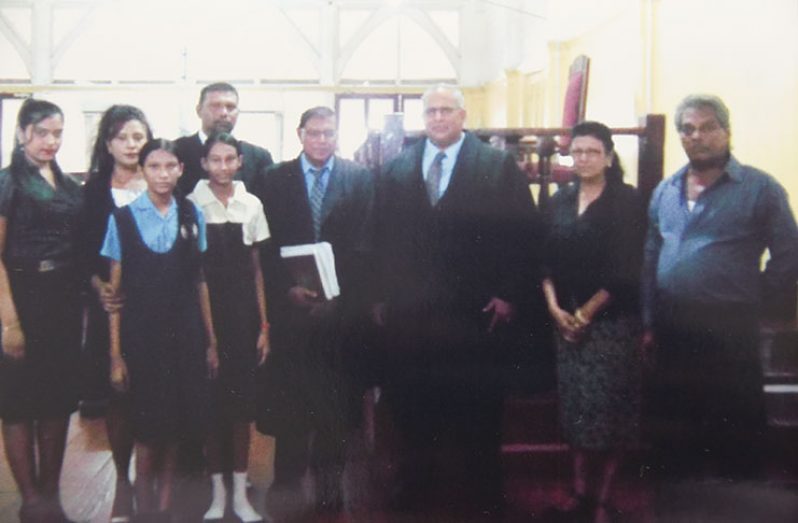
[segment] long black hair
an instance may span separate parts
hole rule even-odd
[[[139,108],[129,105],[116,104],[110,107],[104,112],[99,123],[97,135],[92,150],[90,165],[90,172],[92,177],[99,176],[105,178],[110,178],[114,165],[114,158],[108,150],[107,143],[117,135],[128,121],[140,121],[146,129],[148,141],[152,140],[153,136],[150,126],[145,115]]]
[[[31,98],[25,100],[20,108],[17,118],[17,126],[18,130],[24,132],[27,127],[31,125],[35,125],[52,116],[60,116],[63,121],[64,115],[60,107],[49,101]],[[15,133],[15,142],[16,146],[11,160],[12,172],[17,171],[17,168],[25,166],[24,145],[19,139],[19,135]]]
[[[620,183],[623,178],[624,172],[617,154],[615,150],[611,132],[609,128],[602,123],[595,121],[584,121],[574,126],[571,132],[571,139],[575,138],[579,136],[589,136],[597,139],[603,143],[606,154],[611,155],[612,159],[611,165],[605,171],[605,178],[608,183]]]
[[[196,207],[176,185],[173,192],[178,208],[178,234],[189,240],[190,248],[188,254],[191,269],[199,268],[200,257],[198,238],[199,233]],[[149,155],[156,151],[162,150],[172,155],[180,161],[175,142],[161,138],[155,138],[148,141],[139,152],[139,165],[143,168]]]

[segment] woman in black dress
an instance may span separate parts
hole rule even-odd
[[[254,417],[255,368],[264,362],[269,348],[265,293],[258,244],[270,236],[261,201],[247,191],[242,181],[232,180],[242,163],[240,143],[231,135],[223,132],[213,134],[205,141],[201,163],[209,176],[207,180],[200,180],[189,198],[202,210],[207,226],[208,246],[203,265],[208,284],[220,361],[218,377],[212,385],[211,424],[207,442],[207,459],[213,487],[212,504],[203,518],[207,520],[222,519],[225,510],[226,494],[223,477],[224,467],[224,449],[231,448],[232,455],[233,512],[245,523],[250,523],[263,520],[247,500],[246,488],[250,438],[250,425]]]
[[[78,405],[78,367],[81,331],[80,279],[75,258],[75,236],[81,202],[80,187],[63,174],[54,158],[61,145],[64,122],[62,110],[48,101],[29,99],[22,106],[18,115],[17,142],[10,166],[0,172],[0,322],[2,326],[2,359],[0,363],[0,414],[7,459],[22,497],[21,522],[67,521],[59,500],[59,480],[64,454],[69,417]]]
[[[638,290],[645,219],[642,201],[634,188],[622,182],[622,172],[609,129],[599,122],[582,122],[572,129],[571,151],[577,176],[576,183],[561,189],[552,198],[549,215],[550,231],[545,252],[548,277],[543,280],[543,287],[548,309],[558,331],[557,346],[558,387],[562,428],[573,454],[573,493],[562,510],[584,512],[594,510],[595,522],[606,522],[613,512],[608,506],[611,485],[625,449],[636,445],[639,428],[641,362],[639,348],[640,331]],[[588,471],[594,466],[600,471],[594,495],[589,494]]]
[[[105,309],[114,310],[122,303],[112,292],[108,259],[101,256],[100,251],[106,231],[109,216],[114,210],[130,203],[147,189],[138,161],[139,152],[152,135],[147,119],[140,109],[127,105],[114,105],[105,111],[100,121],[91,159],[90,176],[83,188],[83,205],[80,225],[82,266],[89,291],[87,304],[88,318],[84,349],[85,369],[84,393],[81,403],[81,413],[89,413],[94,410],[105,410],[107,431],[116,469],[116,485],[114,502],[111,514],[111,523],[122,523],[129,520],[132,514],[132,490],[129,477],[133,440],[129,419],[129,402],[124,394],[112,394],[109,378],[109,345],[108,318]]]

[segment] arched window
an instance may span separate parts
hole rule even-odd
[[[458,77],[459,54],[457,48],[459,37],[458,12],[444,12],[422,13],[416,10],[409,9],[405,12],[398,11],[393,15],[373,16],[361,23],[360,27],[342,47],[340,79],[341,83],[361,83],[365,82],[398,84],[437,81],[456,81]],[[346,29],[354,24],[346,20],[347,16],[363,18],[361,12],[345,13],[341,14],[342,36]]]
[[[214,3],[166,2],[151,0],[127,0],[99,6],[91,21],[66,52],[55,68],[54,78],[66,80],[140,82],[208,81],[212,80],[284,82],[318,82],[319,74],[317,62],[303,35],[297,28],[297,17],[301,24],[317,24],[307,30],[318,32],[319,16],[299,16],[289,18],[284,11],[269,3],[232,1]]]

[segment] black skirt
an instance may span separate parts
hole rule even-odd
[[[251,257],[251,247],[243,244],[242,227],[240,223],[227,222],[222,224],[211,224],[207,225],[208,249],[204,258],[205,274],[208,286],[215,332],[218,341],[219,361],[218,378],[211,383],[212,416],[214,420],[250,421],[254,420],[255,374],[257,366],[257,342],[260,330],[260,324]]]
[[[61,417],[69,415],[77,408],[79,389],[79,365],[82,318],[79,281],[73,269],[63,268],[45,272],[8,270],[9,280],[21,327],[25,336],[25,358],[19,361],[14,361],[2,356],[0,360],[0,417],[8,422]]]

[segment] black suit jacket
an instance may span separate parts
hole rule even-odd
[[[320,240],[332,244],[341,294],[339,304],[345,308],[359,307],[364,304],[365,271],[372,267],[374,179],[370,172],[356,163],[336,157],[323,201]],[[310,206],[300,160],[296,159],[273,166],[264,176],[256,180],[252,192],[261,199],[272,235],[263,252],[265,277],[269,302],[269,321],[278,326],[290,317],[302,316],[305,311],[299,311],[287,301],[287,292],[295,283],[279,256],[279,249],[284,246],[315,243]]]
[[[490,317],[481,311],[492,297],[498,297],[519,306],[529,302],[537,287],[541,230],[540,221],[525,179],[511,155],[484,144],[474,135],[466,133],[447,190],[434,208],[429,204],[422,174],[422,161],[425,139],[410,147],[388,165],[380,182],[378,205],[379,300],[387,301],[389,324],[399,325],[406,334],[423,338],[434,322],[436,331],[440,331],[441,322],[452,322],[452,333],[467,339],[466,331],[483,333]]]
[[[325,303],[321,314],[311,315],[308,309],[295,306],[288,301],[288,289],[296,284],[278,254],[281,247],[315,242],[309,199],[299,159],[282,163],[267,170],[266,175],[256,180],[253,192],[263,203],[271,234],[261,251],[265,285],[267,291],[271,346],[270,356],[259,372],[257,428],[262,432],[288,438],[298,437],[314,417],[331,431],[335,425],[329,418],[353,421],[361,391],[351,377],[351,353],[360,346],[352,337],[363,322],[363,288],[365,271],[371,266],[372,214],[375,189],[372,173],[357,164],[336,157],[323,200],[320,240],[332,244],[341,295],[333,301]]]
[[[97,173],[91,173],[89,179],[83,186],[83,206],[81,212],[81,221],[78,247],[85,284],[89,283],[92,276],[96,274],[107,281],[109,277],[109,261],[99,254],[105,237],[109,216],[116,208],[111,192],[110,181],[110,175],[104,176]]]
[[[201,165],[202,150],[203,146],[197,133],[179,138],[175,142],[178,155],[184,166],[184,171],[178,182],[178,186],[185,196],[192,192],[198,180],[207,179],[208,175]],[[242,150],[243,162],[235,178],[244,182],[248,191],[252,192],[254,180],[263,175],[266,169],[274,163],[269,151],[261,147],[240,140]]]

